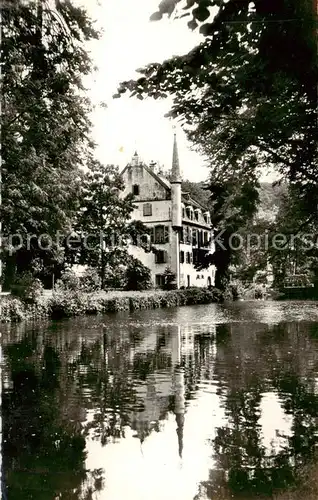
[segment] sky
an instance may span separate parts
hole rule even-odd
[[[171,168],[173,137],[173,123],[163,116],[170,110],[171,99],[156,101],[152,99],[139,100],[125,96],[120,99],[111,99],[121,81],[138,77],[135,70],[151,62],[160,62],[174,55],[184,54],[193,48],[202,38],[200,34],[189,31],[186,19],[177,20],[167,19],[157,22],[149,22],[150,15],[157,10],[159,0],[100,0],[99,5],[96,0],[77,0],[77,3],[85,6],[93,19],[97,20],[97,27],[104,31],[100,40],[89,43],[88,47],[95,65],[99,68],[85,82],[90,96],[96,108],[92,116],[94,126],[93,137],[97,144],[97,155],[102,162],[116,164],[124,168],[136,150],[144,162],[156,161],[167,169]],[[196,153],[190,150],[190,144],[186,139],[183,132],[177,125],[177,132],[180,163],[184,178],[194,181],[206,180],[209,171],[204,165],[204,160]],[[100,102],[106,102],[107,108],[99,107]]]

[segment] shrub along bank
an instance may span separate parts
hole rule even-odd
[[[218,289],[192,288],[187,289],[166,291],[120,292],[108,292],[86,293],[82,291],[70,290],[61,290],[55,293],[50,297],[41,296],[36,299],[34,303],[30,303],[16,297],[3,297],[1,301],[1,322],[19,322],[25,320],[34,320],[44,318],[58,319],[83,315],[109,313],[124,311],[128,311],[200,304],[205,304],[223,301],[223,295]]]

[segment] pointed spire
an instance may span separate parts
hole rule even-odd
[[[178,450],[180,458],[182,458],[183,444],[183,438],[185,415],[185,394],[184,371],[183,369],[179,364],[174,371],[174,394],[175,398],[174,403],[174,412],[176,420],[177,426],[178,446]]]
[[[182,458],[183,447],[183,443],[184,423],[184,414],[182,413],[177,413],[176,416],[177,429],[178,443],[178,453],[180,458]]]
[[[179,457],[182,458],[183,444],[183,437],[185,414],[185,391],[184,370],[182,367],[182,351],[181,353],[182,345],[181,328],[179,324],[176,331],[171,340],[171,360],[173,369],[172,378],[174,397],[174,410],[177,426],[178,447]]]
[[[171,182],[181,182],[181,177],[179,159],[177,143],[176,133],[174,130],[174,138],[173,149],[172,168],[172,178]]]

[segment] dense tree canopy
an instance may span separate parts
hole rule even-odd
[[[123,197],[124,182],[118,168],[112,165],[103,166],[98,160],[91,159],[88,171],[84,174],[80,207],[75,227],[81,237],[79,261],[99,270],[103,288],[105,283],[106,268],[111,267],[116,274],[117,267],[128,263],[127,246],[131,238],[136,237],[146,231],[143,224],[137,221],[131,221],[131,215],[134,207],[132,194]]]
[[[198,28],[205,37],[203,42],[186,55],[173,57],[161,64],[154,63],[137,71],[143,75],[136,81],[128,81],[121,84],[117,96],[127,91],[141,99],[145,95],[161,99],[171,93],[174,97],[174,102],[170,115],[181,120],[188,132],[190,138],[202,153],[207,156],[213,168],[217,165],[227,171],[244,171],[252,162],[254,170],[269,164],[274,165],[277,171],[295,183],[317,182],[316,158],[317,55],[314,7],[312,0],[259,0],[252,3],[248,0],[187,0],[186,5],[180,0],[164,1],[160,2],[159,11],[152,16],[153,20],[161,19],[163,15],[183,10],[185,15],[193,16],[188,24],[191,29]]]
[[[302,210],[306,207],[308,215],[312,213],[308,200],[317,197],[317,50],[316,5],[312,0],[256,0],[252,3],[248,0],[163,0],[151,20],[160,20],[164,15],[190,18],[188,24],[191,30],[199,29],[204,38],[202,42],[187,54],[173,57],[161,63],[153,63],[138,70],[142,76],[136,80],[122,82],[115,97],[119,97],[126,92],[141,99],[146,95],[155,99],[173,95],[173,104],[169,116],[180,121],[197,150],[206,158],[211,170],[210,188],[214,207],[214,224],[216,229],[223,229],[223,241],[227,242],[233,233],[244,228],[253,219],[258,201],[257,192],[257,180],[262,169],[269,166],[275,169],[276,173],[293,185],[303,197]],[[212,259],[218,268],[217,283],[228,274],[229,267],[239,254],[218,248]]]
[[[14,6],[5,6],[2,10],[2,90],[1,94],[2,164],[2,204],[1,215],[4,236],[19,234],[23,237],[23,247],[13,255],[15,261],[23,254],[20,267],[30,267],[32,260],[40,255],[42,260],[49,256],[49,251],[41,254],[35,238],[26,254],[26,235],[36,235],[45,234],[53,238],[58,230],[70,231],[73,217],[77,210],[79,189],[82,173],[81,168],[86,162],[87,151],[92,147],[89,139],[90,125],[88,117],[90,105],[83,92],[82,77],[90,72],[92,65],[85,47],[86,42],[98,36],[85,10],[75,7],[70,0],[53,2],[40,0],[27,2],[16,1]]]

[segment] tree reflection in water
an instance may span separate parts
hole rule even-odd
[[[85,440],[81,433],[82,410],[71,397],[75,381],[68,380],[64,364],[58,351],[52,345],[44,344],[39,352],[35,333],[5,348],[6,362],[5,373],[10,374],[11,388],[3,392],[2,410],[3,432],[3,449],[6,491],[9,498],[24,500],[30,498],[45,499],[60,498],[89,500],[91,492],[99,486],[100,472],[95,470],[89,477],[84,470],[85,452]],[[61,390],[63,386],[66,390],[62,395]]]
[[[225,426],[218,428],[213,445],[217,467],[210,472],[210,479],[202,483],[196,499],[241,498],[255,498],[261,496],[272,496],[274,492],[297,484],[306,465],[314,459],[317,440],[318,397],[315,393],[315,375],[317,371],[316,352],[307,334],[318,329],[302,324],[283,324],[271,328],[252,325],[220,325],[217,330],[218,345],[216,363],[216,372],[223,401],[227,421]],[[261,420],[261,402],[264,395],[275,391],[279,398],[281,406],[286,414],[292,417],[291,435],[283,436],[285,444],[279,451],[269,450],[263,445]]]
[[[25,330],[22,334],[8,333],[4,341],[3,445],[5,478],[8,498],[21,499],[35,498],[46,500],[58,498],[88,500],[107,483],[107,471],[86,469],[87,439],[97,440],[102,446],[124,439],[127,429],[132,430],[142,443],[153,432],[160,432],[160,423],[173,413],[180,457],[182,457],[187,405],[196,397],[202,382],[215,385],[227,422],[215,429],[215,437],[211,442],[211,452],[216,462],[208,480],[200,483],[197,499],[243,498],[273,495],[273,491],[297,483],[299,470],[312,459],[317,442],[317,426],[318,400],[316,394],[315,376],[317,372],[317,325],[300,323],[271,326],[254,323],[235,323],[216,326],[216,342],[213,328],[203,327],[194,335],[194,327],[169,324],[110,323],[106,326],[97,320],[78,320]],[[269,449],[264,440],[261,418],[264,396],[275,393],[283,412],[292,419],[291,433],[279,439],[284,444],[278,449]]]
[[[70,369],[67,350],[60,350],[48,340],[39,343],[40,331],[34,330],[17,341],[4,346],[4,378],[8,383],[3,392],[2,407],[3,437],[3,462],[5,490],[8,498],[25,500],[33,498],[50,500],[54,498],[90,500],[94,491],[102,488],[102,470],[85,471],[85,438],[83,434],[83,422],[85,418],[85,411],[76,395],[77,389],[76,378]]]

